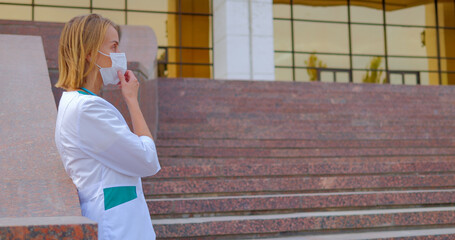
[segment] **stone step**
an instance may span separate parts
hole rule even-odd
[[[361,126],[370,123],[369,122],[383,124],[392,121],[398,121],[404,124],[409,121],[409,125],[416,125],[411,123],[417,119],[417,121],[445,121],[453,119],[454,114],[448,115],[443,115],[438,112],[429,113],[425,115],[419,114],[406,114],[406,112],[396,113],[395,115],[373,114],[366,112],[340,113],[336,114],[324,112],[299,112],[278,114],[273,112],[253,112],[247,113],[225,112],[211,112],[203,111],[197,112],[177,111],[173,112],[165,109],[160,109],[160,120],[164,123],[168,122],[175,123],[188,123],[208,123],[212,121],[218,121],[222,122],[231,119],[238,121],[249,121],[253,122],[262,121],[269,121],[276,124],[283,124],[287,122],[318,122],[331,124],[340,123],[344,123],[355,126],[357,124]]]
[[[180,197],[242,195],[276,194],[295,193],[333,192],[350,191],[377,191],[381,190],[420,189],[451,188],[455,187],[455,173],[425,173],[427,174],[407,173],[409,174],[377,175],[345,175],[323,176],[287,176],[239,177],[221,177],[185,179],[160,179],[148,178],[143,181],[143,190],[145,195],[152,198],[159,198]]]
[[[157,149],[159,156],[164,157],[224,157],[222,158],[231,157],[245,158],[256,157],[279,158],[295,158],[318,157],[348,157],[371,156],[393,156],[444,155],[455,155],[455,148],[387,148],[303,148],[299,149],[291,148],[286,149],[282,148],[277,149],[271,148],[249,148],[205,147],[161,147]]]
[[[232,238],[242,238],[258,236],[275,236],[286,233],[299,234],[309,233],[317,231],[338,231],[342,230],[359,231],[377,231],[381,229],[393,228],[396,229],[407,227],[417,227],[422,228],[446,226],[451,226],[455,225],[455,207],[429,207],[427,208],[385,209],[365,210],[337,211],[307,212],[301,212],[285,214],[254,215],[250,216],[230,216],[187,218],[161,219],[152,219],[156,233],[158,238],[173,238],[182,237],[187,238],[191,237],[212,239],[216,237]]]
[[[394,85],[366,84],[339,84],[316,82],[265,82],[261,81],[257,82],[253,81],[225,81],[219,80],[215,81],[204,79],[159,79],[159,87],[165,89],[173,89],[182,90],[192,89],[201,90],[208,93],[217,91],[221,92],[234,91],[237,93],[251,93],[266,92],[288,94],[288,96],[293,94],[302,93],[306,94],[323,92],[332,94],[337,93],[351,92],[358,93],[381,93],[418,96],[423,94],[445,96],[453,96],[455,89],[453,86],[416,86]]]
[[[227,196],[192,198],[180,198],[148,199],[147,201],[151,216],[155,219],[162,218],[175,218],[194,217],[215,216],[238,215],[256,215],[260,214],[319,211],[328,209],[332,210],[349,209],[373,209],[388,208],[443,205],[452,205],[455,198],[455,189],[433,189],[429,190],[379,191],[347,192],[321,193],[295,194],[265,195],[243,196]]]
[[[158,139],[168,139],[183,138],[188,139],[192,138],[201,139],[258,139],[281,140],[285,139],[290,140],[410,140],[437,139],[443,139],[452,140],[454,135],[450,133],[438,131],[430,132],[426,131],[401,133],[391,132],[386,133],[380,132],[376,133],[372,132],[363,132],[358,133],[352,132],[345,133],[321,132],[304,132],[287,130],[289,131],[282,131],[278,129],[269,128],[267,132],[260,129],[253,129],[247,132],[232,131],[228,132],[189,132],[169,131],[165,132],[161,131],[158,132]]]
[[[424,133],[428,132],[431,133],[443,133],[455,135],[455,129],[453,129],[453,125],[449,126],[448,125],[444,126],[410,125],[393,125],[371,126],[353,126],[347,125],[343,126],[337,125],[326,125],[308,124],[302,123],[270,126],[270,124],[266,125],[260,125],[246,122],[242,124],[234,124],[228,123],[224,124],[216,123],[196,124],[192,123],[188,124],[176,123],[169,123],[160,125],[159,130],[163,132],[227,132],[236,131],[234,132],[268,131],[271,129],[274,131],[296,131],[310,133],[317,133],[321,132],[330,133],[350,133],[354,132],[359,133],[402,133],[404,134],[409,132]]]
[[[378,110],[391,112],[393,110],[397,110],[404,107],[411,111],[425,110],[432,109],[453,112],[453,107],[447,103],[442,104],[439,99],[430,100],[416,99],[390,99],[385,101],[379,97],[371,98],[371,96],[355,99],[351,99],[344,97],[313,98],[305,96],[312,101],[305,99],[280,100],[274,99],[260,99],[257,102],[255,98],[235,97],[230,98],[224,97],[180,96],[171,96],[163,97],[163,102],[159,104],[163,108],[176,108],[175,104],[178,103],[180,109],[188,111],[197,111],[202,106],[211,110],[216,110],[217,107],[224,108],[232,110],[236,109],[240,110],[245,109],[269,109],[273,112],[292,112],[292,110],[307,111],[307,110],[334,111],[349,111],[361,109],[367,110],[373,112],[378,112]]]
[[[443,140],[436,139],[414,140],[347,140],[343,141],[327,140],[289,140],[283,139],[281,140],[255,139],[179,139],[156,139],[155,143],[158,148],[163,147],[216,147],[245,148],[327,148],[365,148],[373,147],[377,148],[396,147],[447,147],[455,147],[455,139]]]
[[[160,162],[163,167],[201,167],[201,168],[213,166],[214,167],[221,166],[219,167],[229,166],[233,167],[246,164],[246,166],[268,165],[272,166],[289,165],[300,166],[298,171],[304,171],[308,170],[308,173],[344,173],[353,173],[355,168],[367,171],[371,167],[371,171],[383,171],[379,169],[385,168],[384,171],[390,170],[396,172],[416,169],[428,168],[429,171],[436,170],[446,166],[451,166],[455,156],[451,155],[447,156],[442,156],[437,155],[433,156],[393,156],[341,157],[326,157],[304,158],[263,158],[259,157],[245,158],[214,158],[180,157],[168,157],[160,156]],[[376,163],[379,165],[374,165]]]
[[[373,127],[381,129],[391,127],[402,127],[406,128],[413,127],[436,128],[447,128],[452,126],[455,124],[455,120],[440,120],[431,122],[424,120],[386,120],[370,119],[372,120],[362,120],[350,119],[344,118],[346,119],[328,120],[296,120],[290,119],[286,123],[293,126],[300,127],[314,128],[319,127],[327,128],[334,127],[349,127],[354,128],[362,127],[366,128]],[[203,121],[191,121],[185,122],[180,119],[173,119],[169,118],[170,122],[164,122],[159,128],[165,127],[169,128],[174,127],[182,127],[193,126],[197,127],[206,126],[213,126],[211,127],[220,126],[234,127],[251,126],[269,126],[269,127],[282,124],[283,122],[279,120],[265,119],[238,119],[234,118],[230,119],[218,118],[207,118]]]
[[[306,161],[296,162],[289,162],[282,159],[273,163],[266,163],[262,162],[256,163],[252,161],[241,159],[229,163],[199,164],[197,162],[187,163],[182,161],[193,161],[186,159],[182,159],[171,162],[166,158],[161,158],[161,169],[157,174],[152,177],[145,177],[144,180],[153,179],[164,179],[168,178],[177,179],[181,179],[213,177],[252,177],[275,176],[304,176],[323,175],[328,176],[332,175],[379,174],[427,173],[432,173],[436,172],[440,173],[447,172],[451,172],[455,170],[455,163],[453,160],[443,161],[437,161],[426,158],[422,160],[414,159],[414,161],[401,161],[393,162],[389,160],[385,161],[364,161],[360,162],[346,161],[316,161],[310,162]]]
[[[436,228],[416,229],[412,229],[389,231],[383,231],[361,232],[354,231],[350,233],[326,234],[293,236],[289,237],[282,236],[284,237],[261,238],[264,240],[380,240],[384,239],[391,240],[414,240],[421,239],[444,240],[455,239],[455,228]]]

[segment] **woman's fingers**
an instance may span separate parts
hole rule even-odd
[[[121,83],[123,84],[124,81],[125,83],[125,77],[119,69],[117,72],[118,78],[119,78]]]
[[[117,73],[121,82],[122,93],[125,99],[129,100],[130,99],[137,99],[139,84],[134,74],[131,70],[127,70],[124,75],[119,70]]]

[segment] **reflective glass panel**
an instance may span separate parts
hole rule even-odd
[[[394,57],[389,57],[388,60],[389,69],[392,70],[396,70],[417,71],[437,71],[438,69],[437,64],[432,64],[431,59],[427,58],[416,58]],[[435,61],[438,59],[433,59]]]
[[[125,9],[125,0],[91,0],[93,1],[92,3],[94,8],[103,8],[120,9]]]
[[[440,56],[443,57],[455,58],[455,29],[440,29],[439,31],[440,51]]]
[[[455,59],[453,58],[442,58],[440,59],[441,63],[441,71],[444,71],[455,72]]]
[[[31,4],[32,2],[32,0],[1,0],[0,2],[11,3],[16,3]],[[4,6],[3,4],[2,6]]]
[[[337,72],[336,75],[336,82],[341,83],[346,83],[350,82],[349,75],[349,73],[347,72]]]
[[[442,80],[443,84],[446,84],[455,85],[455,72],[449,72],[451,73],[443,72],[441,76],[442,76]]]
[[[294,21],[294,37],[295,51],[316,52],[346,53],[349,53],[348,28],[348,25],[346,24],[318,23],[314,22]]]
[[[295,81],[300,82],[309,82],[310,80],[311,79],[315,79],[311,77],[315,75],[310,71],[307,70],[309,69],[301,68],[296,68],[295,71]]]
[[[382,10],[378,9],[371,8],[351,5],[350,9],[351,13],[351,22],[355,22],[370,23],[382,24],[383,22],[383,14]]]
[[[292,44],[291,35],[292,37],[291,28],[291,21],[287,20],[275,20],[273,21],[274,25],[274,49],[277,50],[291,51],[292,49]]]
[[[101,15],[111,20],[115,23],[119,25],[124,25],[125,23],[125,12],[121,11],[117,11],[99,10],[93,10],[93,13],[96,13]]]
[[[435,56],[436,54],[433,48],[435,46],[435,35],[431,35],[431,28],[411,27],[403,27],[387,26],[387,36],[388,54],[391,55],[414,56]],[[430,46],[427,49],[427,45]]]
[[[355,54],[365,54],[384,55],[384,31],[382,26],[361,25],[351,24],[352,48],[352,52]]]
[[[349,56],[337,55],[313,54],[302,54],[296,53],[295,56],[295,66],[310,67],[333,68],[345,69],[349,69],[350,67]]]
[[[147,13],[129,12],[127,16],[129,25],[146,25],[151,27],[155,33],[157,37],[159,47],[160,46],[169,46],[168,42],[167,23],[166,24],[168,17],[176,16],[173,14],[151,13]]]
[[[275,52],[274,57],[275,62],[275,66],[292,66],[292,54],[290,53],[281,53]]]
[[[290,68],[275,68],[275,79],[278,81],[292,81],[293,79],[292,69]]]
[[[181,50],[182,56],[182,62],[187,63],[193,63],[210,64],[210,60],[209,56],[211,55],[211,50],[190,49],[183,49]]]
[[[370,83],[383,84],[387,82],[387,78],[386,73],[384,70],[354,70],[353,73],[353,82],[356,83]]]
[[[417,76],[414,74],[404,74],[404,84],[407,85],[417,85]]]
[[[180,18],[182,18],[181,36],[182,46],[187,47],[208,47],[211,43],[209,35],[211,31],[210,25],[211,17],[207,16],[184,15]]]
[[[78,9],[66,8],[44,7],[35,7],[35,21],[39,21],[60,22],[66,22],[76,16],[90,13],[90,9]]]
[[[455,27],[455,1],[453,0],[438,0],[438,14],[439,26],[442,27]]]
[[[30,6],[24,6],[4,5],[0,5],[0,19],[15,20],[25,20],[29,21],[32,20],[32,7]]]
[[[333,21],[340,21],[347,22],[348,18],[347,3],[347,1],[341,0],[336,2],[338,2],[337,6],[322,6],[324,5],[323,1],[317,0],[312,1],[306,1],[307,5],[300,4],[296,3],[293,4],[293,15],[294,19],[308,19],[312,20]],[[320,5],[318,6],[311,6],[311,4]]]
[[[69,1],[55,0],[34,0],[35,4],[51,5],[60,6],[70,6],[85,7],[89,8],[90,6],[90,0],[73,0]]]
[[[202,78],[210,78],[211,76],[211,67],[207,65],[208,66],[196,65],[185,65],[185,64],[181,66],[182,71],[181,77]]]
[[[352,60],[353,62],[353,68],[357,70],[371,70],[369,69],[378,70],[385,70],[385,57],[381,56],[353,56]]]
[[[273,4],[273,17],[276,18],[290,18],[291,9],[290,4]]]
[[[386,0],[386,23],[389,24],[407,25],[430,26],[435,26],[434,14],[433,10],[426,13],[426,6],[430,7],[434,4],[432,0],[424,1],[424,3],[416,6],[408,6],[406,3],[400,4],[400,2],[396,0]]]
[[[172,6],[178,1],[174,1],[174,0],[169,3],[168,4],[168,0],[146,0],[148,1],[140,0],[129,0],[127,1],[128,7],[127,5],[128,9],[138,10],[153,11],[160,11],[167,12],[169,7],[178,9],[177,8],[176,6]],[[169,5],[169,4],[174,4],[170,6]]]

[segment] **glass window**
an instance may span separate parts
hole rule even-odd
[[[125,9],[125,0],[92,0],[93,7],[96,8],[102,8],[119,9]]]
[[[381,56],[353,56],[352,59],[353,64],[353,68],[357,70],[371,70],[369,69],[376,70],[384,70],[385,68],[385,57]]]
[[[313,67],[330,68],[349,69],[350,67],[349,55],[330,55],[314,53],[310,54],[304,54],[296,53],[295,56],[295,66]]]
[[[416,58],[398,57],[390,57],[389,55],[388,61],[389,69],[392,70],[399,70],[420,71],[438,71],[438,69],[437,65],[430,64],[429,58],[420,57]]]
[[[25,6],[5,5],[0,5],[0,19],[15,20],[28,20],[28,21],[32,20],[32,7],[30,6]]]
[[[317,76],[317,74],[314,70],[303,68],[296,68],[295,71],[295,81],[300,82],[305,82],[314,81],[317,79],[313,76]],[[310,80],[310,79],[314,79],[315,80]]]
[[[182,25],[181,30],[181,36],[182,46],[187,47],[207,47],[211,44],[209,35],[211,31],[210,25],[211,17],[207,16],[183,15],[181,18]]]
[[[442,58],[440,59],[441,63],[441,71],[446,71],[455,72],[455,58]]]
[[[427,50],[432,52],[431,49],[427,49],[426,44],[427,40],[434,35],[427,34],[427,29],[420,27],[403,27],[387,26],[387,36],[388,54],[391,55],[419,56],[427,56],[428,54]]]
[[[108,18],[118,25],[124,25],[125,23],[125,12],[121,11],[117,11],[99,10],[93,10],[93,13],[96,13],[101,15],[104,17]]]
[[[356,25],[351,25],[352,47],[352,52],[355,54],[365,54],[384,55],[384,31],[382,26],[362,25]]]
[[[407,85],[417,85],[418,81],[417,76],[416,74],[404,74],[404,84]]]
[[[320,81],[323,82],[335,82],[335,72],[327,71],[321,71],[320,74]]]
[[[149,1],[151,0],[146,1],[142,0],[128,0],[127,3],[128,4],[127,8],[129,9],[138,10],[151,11],[155,11],[168,12],[168,8],[172,8],[176,9],[172,11],[177,11],[177,6],[172,6],[175,5],[177,1],[170,1],[168,4],[168,0],[158,0]],[[169,4],[174,4],[170,6],[169,5]]]
[[[353,70],[353,82],[356,83],[371,83],[382,84],[387,83],[387,78],[386,73],[384,69],[370,69],[366,70]]]
[[[291,16],[290,17],[291,9],[289,2],[288,4],[273,4],[273,17],[276,18],[288,18],[288,20]]]
[[[313,0],[311,1],[306,1],[308,5],[299,4],[295,3],[293,5],[293,19],[308,19],[312,20],[333,21],[338,21],[347,22],[348,18],[347,12],[347,1],[336,1],[338,2],[337,6],[319,6],[325,4],[318,0]],[[316,6],[311,6],[313,4]]]
[[[442,80],[443,84],[446,84],[455,85],[455,72],[449,72],[451,73],[445,72],[443,72],[441,76],[442,76]]]
[[[208,65],[181,65],[182,73],[180,76],[182,77],[203,78],[210,78],[211,74],[211,67]]]
[[[292,81],[293,79],[292,69],[290,68],[275,68],[275,79],[278,81]]]
[[[275,62],[275,66],[292,66],[292,53],[283,53],[275,52],[274,57]]]
[[[158,41],[158,46],[168,46],[168,34],[167,25],[168,17],[175,17],[175,14],[152,13],[129,12],[127,16],[129,25],[146,25],[151,27],[155,33]]]
[[[346,53],[349,53],[348,32],[348,24],[326,23],[307,22],[301,21],[296,21],[294,24],[294,37],[295,51],[316,52]]]
[[[351,13],[351,22],[372,23],[379,24],[383,24],[383,14],[382,10],[378,9],[370,8],[366,7],[354,6],[351,5],[350,9]]]
[[[193,63],[210,64],[210,59],[209,57],[211,53],[211,50],[190,49],[189,49],[181,49],[182,58],[182,62],[187,63]]]
[[[179,0],[180,5],[180,9],[182,13],[196,13],[207,14],[211,13],[211,11],[210,0]]]
[[[73,0],[69,1],[55,0],[35,0],[34,3],[37,4],[49,5],[60,6],[68,6],[85,7],[89,8],[90,6],[90,0]]]
[[[349,72],[337,72],[336,75],[336,82],[341,83],[346,83],[350,82],[350,76]]]
[[[390,80],[389,78],[389,83],[393,85],[399,85],[403,84],[404,80],[403,78],[404,78],[402,74],[395,73],[391,73],[389,76]]]
[[[67,8],[45,7],[35,7],[35,21],[39,21],[60,22],[66,22],[76,16],[90,13],[90,9],[81,9]]]
[[[396,0],[386,0],[386,23],[389,24],[407,25],[430,26],[435,26],[434,13],[429,12],[428,16],[426,13],[426,6],[432,7],[433,0],[426,0],[426,4],[422,4],[417,6],[410,6],[405,3],[401,4],[396,4],[399,2]]]
[[[0,1],[0,2],[15,3],[30,4],[32,3],[32,0],[4,0]],[[4,6],[3,4],[2,7]]]
[[[291,51],[292,49],[292,42],[291,35],[292,37],[291,28],[291,21],[287,20],[275,20],[273,21],[274,25],[274,49],[276,50]]]
[[[455,1],[453,0],[439,0],[437,1],[438,5],[438,22],[440,27],[455,27]]]
[[[455,29],[441,29],[439,30],[440,50],[440,56],[443,57],[455,58]]]

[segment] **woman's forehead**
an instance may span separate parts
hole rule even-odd
[[[104,38],[104,43],[107,44],[114,42],[119,42],[118,32],[117,31],[114,27],[110,26],[109,26],[106,32],[105,39]]]

